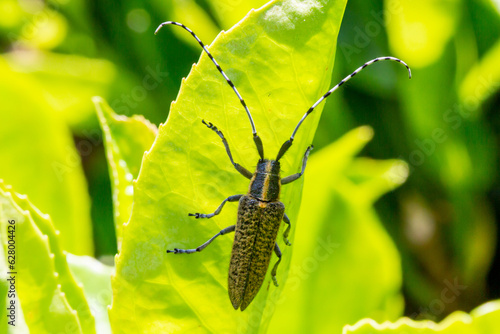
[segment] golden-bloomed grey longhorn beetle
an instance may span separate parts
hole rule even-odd
[[[367,62],[337,84],[312,105],[300,120],[289,139],[282,145],[277,156],[274,160],[264,158],[264,151],[262,142],[257,133],[252,116],[245,102],[234,85],[202,42],[192,30],[180,23],[170,21],[162,23],[156,30],[155,34],[165,25],[177,25],[189,32],[198,42],[238,97],[249,118],[253,134],[253,139],[260,157],[257,165],[256,172],[252,173],[234,161],[228,143],[223,134],[216,126],[209,122],[202,121],[208,128],[212,130],[221,138],[231,162],[237,171],[251,181],[247,195],[235,195],[227,197],[214,212],[209,214],[194,213],[188,215],[197,218],[211,218],[219,214],[226,202],[239,202],[236,224],[223,229],[202,245],[193,249],[179,249],[167,250],[167,253],[182,254],[189,254],[202,251],[217,237],[235,231],[229,270],[228,285],[229,297],[235,310],[239,309],[245,310],[257,294],[265,278],[273,250],[278,258],[271,272],[273,282],[277,286],[276,272],[282,256],[280,249],[276,241],[278,232],[282,221],[288,225],[283,235],[285,244],[290,245],[288,238],[291,226],[290,220],[285,213],[284,204],[279,201],[281,186],[293,182],[302,176],[305,170],[308,157],[313,145],[309,146],[304,154],[301,172],[282,178],[280,176],[280,160],[290,147],[300,126],[306,118],[316,107],[320,103],[343,84],[366,67],[376,62],[384,60],[392,60],[402,64],[406,67],[411,79],[411,71],[408,65],[401,60],[393,57],[379,57]]]

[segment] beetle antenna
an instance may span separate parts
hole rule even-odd
[[[276,160],[279,160],[286,152],[289,149],[300,126],[309,114],[324,100],[346,82],[348,81],[358,73],[368,66],[380,61],[390,60],[400,63],[406,67],[408,71],[409,77],[411,80],[411,70],[409,66],[403,61],[397,58],[388,56],[386,57],[379,57],[371,60],[367,62],[350,74],[343,79],[326,93],[317,101],[313,104],[300,120],[293,132],[289,140],[286,141],[282,146],[277,156]]]
[[[230,86],[233,90],[239,99],[247,114],[251,124],[253,136],[254,141],[261,159],[264,159],[263,145],[261,140],[257,133],[255,125],[251,114],[244,100],[237,89],[233,83],[225,73],[204,44],[192,30],[181,23],[172,21],[168,21],[160,24],[154,33],[157,34],[162,27],[166,25],[175,25],[181,27],[190,33],[197,41],[206,53]]]

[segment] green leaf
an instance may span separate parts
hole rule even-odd
[[[132,207],[133,197],[133,180],[137,178],[144,153],[150,148],[157,134],[157,128],[142,116],[137,116],[129,117],[117,115],[102,98],[98,97],[93,97],[101,127],[104,133],[107,158],[112,187],[113,196],[114,216],[118,247],[120,249],[122,237],[122,225],[129,220]]]
[[[295,229],[294,253],[287,284],[280,299],[274,301],[277,309],[276,315],[271,324],[270,333],[339,333],[346,323],[353,323],[364,317],[373,317],[379,320],[394,319],[402,314],[403,302],[400,292],[402,277],[400,259],[395,246],[378,219],[372,207],[373,203],[379,196],[404,182],[409,171],[406,164],[398,160],[377,161],[369,159],[354,159],[354,155],[373,137],[373,130],[365,126],[351,131],[335,142],[313,155],[308,164],[300,213]]]
[[[75,148],[71,134],[62,120],[57,117],[45,101],[45,96],[38,85],[31,80],[29,76],[14,72],[0,56],[0,69],[3,79],[0,84],[0,114],[3,118],[0,122],[0,161],[0,177],[13,186],[19,193],[27,194],[40,210],[50,215],[56,228],[61,231],[61,243],[64,250],[77,254],[92,254],[93,248],[90,215],[90,206],[85,179],[80,162],[80,157]]]
[[[230,163],[219,137],[201,123],[202,118],[216,125],[225,135],[231,147],[235,161],[250,169],[254,168],[258,160],[248,119],[236,96],[206,55],[202,57],[183,83],[177,101],[172,104],[167,123],[160,127],[157,139],[144,158],[138,180],[134,188],[134,204],[130,221],[125,225],[122,249],[117,258],[116,275],[113,279],[113,302],[110,314],[112,328],[123,333],[153,332],[210,332],[214,333],[241,332],[250,333],[265,332],[274,308],[267,301],[279,295],[285,283],[283,278],[288,270],[291,252],[280,237],[278,241],[284,252],[278,289],[270,283],[269,273],[257,297],[244,312],[234,311],[227,295],[227,275],[233,235],[221,237],[202,253],[188,256],[167,255],[165,251],[174,247],[191,248],[202,244],[221,229],[236,223],[236,205],[229,203],[218,217],[208,220],[196,220],[186,214],[192,212],[212,213],[225,197],[248,191],[248,181],[236,172]],[[304,113],[329,87],[337,36],[346,0],[326,1],[274,1],[257,11],[252,12],[236,26],[217,37],[210,49],[214,56],[232,79],[249,106],[264,144],[266,157],[274,158]],[[293,145],[281,162],[284,176],[298,172],[307,146],[311,144],[321,112],[322,104],[305,122],[298,132]],[[301,180],[283,187],[281,199],[292,222],[297,220],[302,184]]]
[[[7,231],[10,221],[15,220],[14,236],[10,233],[1,233],[4,252],[7,252],[9,239],[15,241],[15,264],[8,268],[16,273],[16,289],[24,315],[25,320],[31,332],[42,333],[56,333],[64,331],[71,333],[96,333],[93,324],[93,319],[90,313],[84,314],[86,301],[79,300],[76,294],[77,286],[71,286],[71,282],[68,277],[69,272],[57,271],[60,267],[60,249],[50,249],[54,244],[54,231],[48,235],[42,232],[46,226],[38,227],[39,213],[32,208],[26,209],[18,204],[20,197],[2,183],[0,183],[0,223],[2,231]],[[74,310],[71,304],[77,301],[85,304],[77,304]],[[45,222],[50,226],[50,220]],[[77,312],[83,308],[82,313]]]
[[[88,256],[78,256],[67,253],[67,260],[71,270],[77,281],[83,285],[84,292],[95,317],[96,325],[96,332],[100,334],[111,333],[111,329],[108,314],[108,306],[111,305],[111,282],[110,278],[114,271],[114,268],[105,265],[93,258]]]
[[[387,322],[379,324],[370,319],[363,319],[353,326],[345,326],[342,334],[347,334],[351,333],[358,334],[388,333],[425,334],[439,333],[444,334],[496,334],[500,333],[500,301],[493,301],[482,305],[472,311],[470,315],[461,311],[454,312],[445,319],[439,324],[427,320],[423,321],[415,321],[406,317],[400,319],[394,323]]]
[[[33,206],[26,196],[20,195],[11,191],[0,180],[0,186],[5,191],[9,190],[14,201],[23,210],[29,212],[36,226],[43,235],[46,236],[51,254],[54,260],[54,267],[61,290],[65,295],[69,305],[73,309],[77,311],[77,315],[82,328],[83,333],[91,333],[95,332],[95,322],[88,305],[82,289],[75,280],[69,269],[66,259],[67,254],[61,249],[59,241],[59,231],[54,230],[50,217],[41,213],[37,208]]]

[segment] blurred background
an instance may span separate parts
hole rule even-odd
[[[377,201],[376,210],[401,253],[406,316],[441,319],[455,309],[468,311],[483,302],[500,297],[500,252],[498,247],[500,214],[499,151],[500,121],[500,2],[492,0],[469,0],[375,1],[349,0],[340,32],[332,85],[368,60],[385,55],[400,57],[412,67],[412,84],[397,81],[398,66],[374,66],[361,74],[328,99],[314,142],[317,149],[326,146],[354,127],[367,124],[374,128],[375,136],[361,154],[378,159],[401,158],[409,164],[410,174],[406,184]],[[208,45],[220,31],[229,29],[251,9],[261,7],[266,1],[171,0],[146,2],[130,0],[117,2],[70,0],[51,1],[29,0],[0,0],[0,125],[0,176],[22,193],[27,193],[42,211],[50,212],[58,229],[76,239],[93,239],[93,248],[77,242],[66,243],[65,248],[72,253],[92,255],[107,260],[116,253],[110,182],[100,129],[91,99],[95,95],[103,96],[117,113],[126,115],[141,114],[156,124],[166,121],[171,100],[175,100],[181,81],[201,53],[199,45],[180,29],[165,29],[159,37],[152,34],[158,24],[166,20],[180,21],[191,27]],[[446,284],[458,285],[461,294],[439,312],[432,311],[431,301],[441,297]],[[92,229],[63,231],[68,219],[88,222]],[[28,161],[28,155],[37,157]]]

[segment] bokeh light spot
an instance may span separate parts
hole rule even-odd
[[[127,15],[127,24],[130,29],[136,32],[141,33],[145,32],[149,27],[151,22],[150,15],[143,9],[132,9]]]

